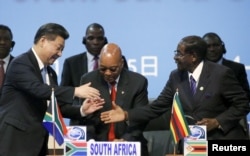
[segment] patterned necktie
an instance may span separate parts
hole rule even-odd
[[[4,74],[5,76],[4,72],[5,74],[4,69],[4,63],[6,63],[2,60],[0,60],[0,89],[2,87],[4,79]]]
[[[191,91],[193,95],[196,93],[196,82],[192,75],[190,77],[190,85]]]
[[[112,123],[111,122],[110,127],[108,135],[108,139],[109,141],[113,141],[115,138],[115,136],[114,123]],[[116,82],[114,81],[114,82],[109,84],[111,84],[111,96],[110,94],[111,98],[111,101],[115,101],[116,97],[116,86],[115,88]]]
[[[95,56],[93,60],[94,60],[94,64],[93,69],[94,70],[98,69],[98,61],[99,57],[97,56]]]

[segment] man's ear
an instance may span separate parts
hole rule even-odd
[[[15,41],[12,41],[11,45],[12,49],[15,45]]]

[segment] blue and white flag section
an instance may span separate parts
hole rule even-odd
[[[141,150],[140,152],[141,146],[140,142],[101,142],[89,141],[87,144],[87,156],[125,156],[141,156]]]

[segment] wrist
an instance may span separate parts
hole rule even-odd
[[[74,90],[74,96],[72,97],[79,97],[78,94],[78,87],[75,87]]]
[[[125,111],[124,112],[125,119],[123,120],[128,121],[128,113],[129,112]]]
[[[87,116],[87,112],[86,114],[83,107],[83,104],[80,108],[80,113],[82,117],[83,117]]]

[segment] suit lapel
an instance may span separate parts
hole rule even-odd
[[[82,56],[82,59],[80,63],[80,68],[81,66],[83,70],[78,70],[81,71],[81,76],[86,73],[88,72],[88,63],[87,54],[85,51]]]
[[[191,92],[188,76],[188,73],[186,72],[180,72],[178,87],[179,96],[181,100],[183,105],[185,106],[183,107],[188,107],[190,110],[193,106],[194,100],[193,96]]]
[[[126,73],[127,71],[123,69],[120,75],[119,81],[117,85],[116,101],[120,106],[122,106],[126,100],[124,99],[129,89],[128,80],[130,78],[128,78]]]
[[[50,66],[47,68],[47,69],[50,82],[50,85],[53,86],[58,85],[57,81],[57,77],[56,74]]]
[[[34,68],[36,74],[40,79],[41,82],[43,82],[43,80],[39,66],[34,54],[32,50],[29,50],[27,53],[32,65]]]
[[[195,100],[198,105],[201,101],[201,98],[204,94],[207,87],[207,86],[211,80],[210,79],[211,69],[210,71],[209,64],[206,62],[204,62],[204,65],[200,76],[199,81],[197,88],[197,90],[195,96]]]
[[[101,75],[99,75],[99,71],[97,77],[99,77],[100,83],[96,83],[101,85],[96,86],[99,90],[101,93],[102,98],[105,99],[104,111],[105,110],[110,110],[112,107],[112,102],[110,96],[110,91],[109,84],[103,79]]]

